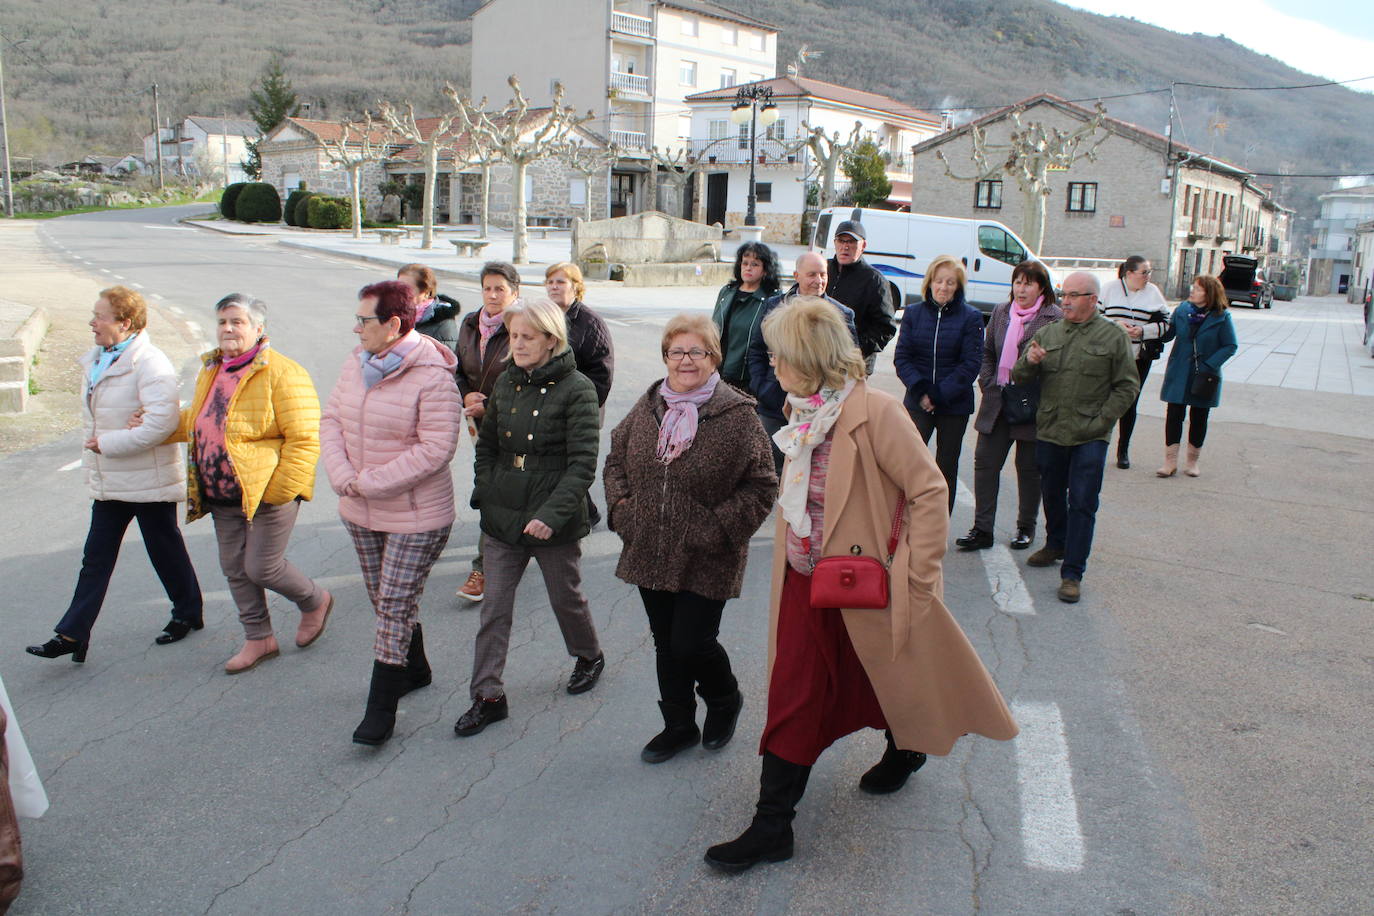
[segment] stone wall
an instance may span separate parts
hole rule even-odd
[[[804,244],[801,240],[802,213],[778,213],[756,212],[757,223],[764,227],[763,239],[765,243],[772,243],[789,245]],[[745,212],[727,211],[725,218],[725,226],[745,226]]]
[[[544,159],[527,166],[526,175],[533,178],[533,194],[526,203],[528,221],[532,223],[541,219],[560,219],[570,222],[573,217],[582,217],[585,211],[583,205],[570,203],[572,180],[583,177],[556,160]],[[502,164],[492,168],[489,208],[491,224],[508,229],[512,226],[515,202],[511,181],[512,167]],[[480,173],[462,175],[460,213],[475,221],[480,215]],[[608,188],[604,176],[595,176],[587,182],[587,192],[591,199],[593,219],[605,216],[608,206],[607,198]]]
[[[273,184],[284,199],[297,187],[286,187],[286,174],[297,173],[307,190],[344,198],[351,197],[348,172],[343,167],[329,161],[322,148],[309,141],[265,142],[260,148],[262,167],[262,181]],[[362,168],[360,184],[368,215],[380,213],[381,199],[377,186],[388,178],[381,163],[369,162]]]

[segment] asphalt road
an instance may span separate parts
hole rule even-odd
[[[0,574],[11,599],[0,606],[0,668],[54,805],[42,820],[23,822],[28,877],[13,913],[218,913],[753,912],[974,913],[1369,912],[1374,644],[1369,578],[1370,452],[1368,438],[1229,420],[1217,411],[1203,479],[1158,481],[1150,474],[1161,424],[1142,416],[1136,471],[1110,470],[1082,604],[1056,602],[1057,578],[1005,549],[946,558],[946,598],[1022,721],[1017,742],[965,739],[948,758],[933,758],[900,794],[874,799],[857,791],[857,777],[881,755],[881,735],[852,735],[822,756],[798,816],[796,858],[729,879],[708,871],[700,853],[746,826],[756,794],[763,693],[770,527],[755,538],[743,596],[727,606],[723,633],[747,697],[736,741],[717,754],[696,749],[658,767],[641,764],[637,751],[658,729],[650,635],[635,591],[613,576],[618,540],[600,528],[584,544],[584,578],[607,655],[607,672],[594,692],[571,698],[561,688],[571,667],[536,574],[522,584],[507,676],[512,718],[471,739],[455,739],[450,727],[465,708],[477,613],[454,603],[476,541],[476,514],[464,508],[423,601],[435,685],[404,699],[395,738],[376,751],[349,742],[366,695],[374,619],[327,485],[303,508],[289,556],[335,591],[340,603],[321,643],[230,679],[220,669],[243,635],[218,568],[209,522],[185,529],[207,599],[205,630],[170,648],[151,645],[168,607],[132,531],[84,666],[24,656],[22,645],[44,640],[70,597],[89,516],[76,435],[0,460]],[[230,290],[250,290],[267,301],[273,345],[307,366],[324,397],[350,347],[355,290],[382,275],[377,268],[175,226],[175,210],[101,213],[49,222],[43,234],[75,268],[140,284],[157,303],[208,330],[212,303]],[[661,371],[657,340],[668,311],[610,307],[618,358],[606,432]],[[1250,416],[1322,416],[1331,427],[1362,398],[1236,386]],[[469,446],[453,462],[461,505],[471,485]],[[276,598],[273,619],[288,645],[295,610]],[[998,541],[1005,543],[1015,482],[1006,477]],[[471,287],[450,286],[467,308],[478,301]],[[960,504],[951,527],[966,530],[970,507]]]

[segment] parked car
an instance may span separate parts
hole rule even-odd
[[[1273,288],[1266,278],[1263,269],[1259,267],[1257,259],[1240,255],[1223,256],[1223,270],[1218,278],[1224,287],[1230,303],[1246,304],[1254,308],[1272,308]]]
[[[918,299],[927,264],[942,253],[960,258],[967,271],[967,300],[986,314],[1009,297],[1012,270],[1023,261],[1037,258],[1007,226],[993,220],[952,218],[916,213],[840,207],[820,211],[813,235],[813,246],[829,257],[834,255],[832,227],[844,220],[858,220],[863,224],[868,239],[864,258],[891,283],[894,307],[901,309]],[[1054,271],[1050,271],[1051,281],[1057,281]]]

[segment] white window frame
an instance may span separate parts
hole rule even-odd
[[[696,18],[689,16],[683,16],[680,20],[680,32],[683,36],[694,37],[699,37],[699,23]]]
[[[684,86],[693,87],[697,87],[698,62],[681,59],[679,67],[679,84]]]
[[[765,33],[758,31],[749,31],[749,49],[755,51],[766,51],[767,43],[767,39]]]
[[[731,122],[727,119],[713,119],[708,122],[708,139],[713,140],[721,140],[731,136]]]
[[[737,71],[732,68],[722,68],[720,72],[720,88],[731,88],[737,85],[738,75]]]
[[[692,119],[691,115],[680,115],[678,118],[678,135],[679,139],[690,139],[692,131]]]
[[[721,44],[729,46],[738,46],[739,32],[738,27],[731,24],[721,26]]]
[[[568,194],[570,206],[586,206],[588,187],[586,178],[580,177],[573,177],[569,179],[569,189]]]

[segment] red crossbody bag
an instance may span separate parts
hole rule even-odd
[[[889,571],[900,536],[903,509],[906,501],[905,494],[900,494],[893,518],[886,562],[860,554],[822,558],[813,567],[810,586],[810,605],[815,608],[887,609],[890,604]],[[802,538],[803,549],[810,554],[810,538]]]

